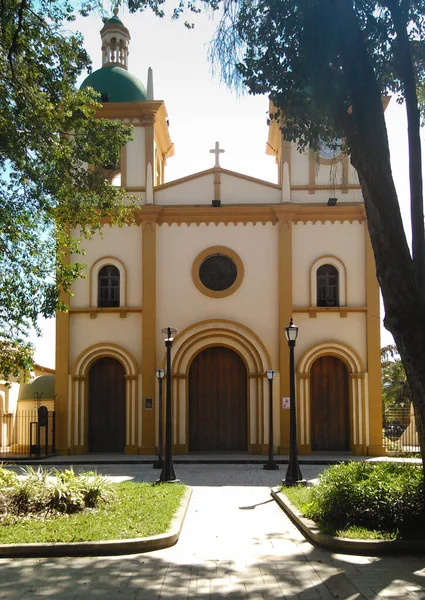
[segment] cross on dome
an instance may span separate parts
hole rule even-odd
[[[215,142],[215,148],[210,150],[209,152],[215,154],[215,168],[220,167],[219,160],[219,156],[220,154],[225,152],[225,150],[219,148],[219,142]]]

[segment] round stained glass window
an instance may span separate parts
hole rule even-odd
[[[238,274],[237,271],[237,267],[234,261],[224,254],[215,254],[207,257],[201,264],[199,268],[199,278],[201,282],[207,289],[218,292],[229,289],[235,282]]]

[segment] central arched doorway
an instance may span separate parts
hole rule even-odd
[[[349,429],[349,398],[348,373],[344,363],[335,356],[322,356],[315,361],[311,368],[311,447],[313,451],[346,451],[350,450]]]
[[[89,399],[88,444],[89,452],[123,452],[125,444],[125,408],[126,400],[125,395],[126,389],[125,370],[120,361],[110,357],[104,357],[95,361],[92,365],[89,372]]]
[[[192,362],[189,374],[189,451],[246,451],[248,422],[247,411],[247,372],[244,361],[239,354],[229,348],[221,346],[214,346],[201,351]]]

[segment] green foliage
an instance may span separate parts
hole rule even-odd
[[[57,470],[46,470],[40,467],[36,470],[28,466],[23,472],[23,476],[18,478],[15,474],[4,469],[0,469],[0,482],[4,480],[6,485],[0,487],[0,524],[9,524],[18,522],[22,517],[29,518],[37,518],[61,514],[71,514],[83,511],[88,508],[96,508],[103,502],[110,500],[112,496],[110,483],[104,478],[94,473],[88,473],[76,474],[71,468],[62,472]]]
[[[423,469],[416,465],[385,462],[377,464],[353,461],[347,464],[342,464],[330,467],[320,476],[318,485],[312,488],[310,501],[304,507],[305,516],[315,521],[326,531],[332,533],[352,526],[393,533],[397,533],[402,537],[423,536],[425,532],[425,510]]]
[[[401,404],[406,405],[411,403],[411,394],[409,385],[406,376],[405,370],[395,345],[389,345],[381,349],[382,386],[383,410],[398,408]]]
[[[31,347],[22,343],[31,326],[37,328],[38,316],[51,317],[58,306],[60,290],[68,291],[72,282],[81,275],[82,265],[68,260],[72,255],[80,252],[80,240],[99,230],[103,218],[107,216],[114,222],[121,222],[129,215],[124,206],[124,193],[104,179],[96,167],[117,162],[121,146],[131,138],[131,128],[117,122],[94,118],[98,96],[91,90],[76,91],[76,79],[90,64],[88,56],[82,47],[82,37],[67,31],[67,23],[74,19],[72,3],[66,2],[4,0],[2,4],[0,29],[0,209],[0,376],[6,379],[27,369],[31,362]],[[70,236],[76,227],[80,233],[76,238]],[[86,170],[86,163],[93,165],[94,169]]]

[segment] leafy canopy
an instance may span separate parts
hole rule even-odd
[[[131,129],[119,123],[95,118],[97,95],[91,90],[77,91],[76,81],[79,74],[90,67],[90,60],[83,48],[81,37],[66,30],[67,23],[73,20],[73,6],[67,2],[3,0],[0,18],[0,232],[0,377],[16,376],[31,365],[32,348],[24,341],[30,327],[37,327],[38,316],[51,317],[58,306],[65,308],[59,300],[60,290],[68,291],[72,282],[81,275],[82,264],[68,261],[71,254],[80,253],[80,240],[99,230],[103,218],[107,215],[114,222],[121,222],[127,217],[122,190],[110,185],[95,167],[117,164],[121,148],[131,137]],[[69,234],[77,229],[80,233],[76,237]]]

